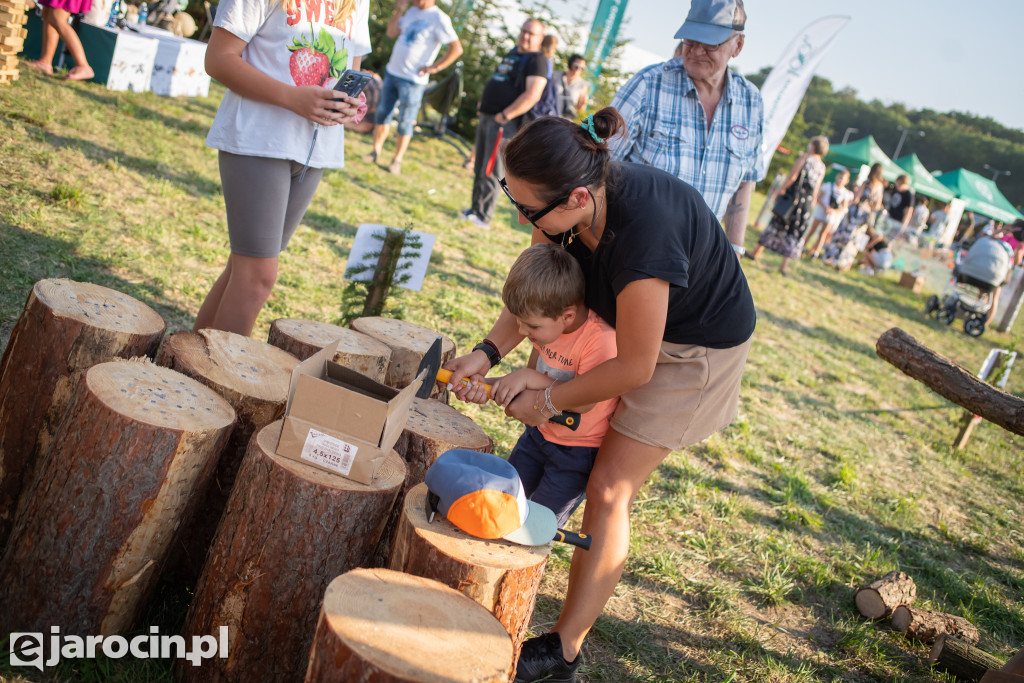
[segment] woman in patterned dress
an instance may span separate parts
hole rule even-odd
[[[803,248],[803,239],[808,227],[817,199],[818,191],[825,173],[825,165],[822,157],[828,152],[828,140],[823,136],[816,136],[811,140],[805,153],[798,159],[781,189],[779,193],[784,193],[792,188],[796,193],[792,208],[786,220],[774,216],[758,241],[758,246],[749,257],[755,261],[766,248],[783,256],[779,271],[783,275],[787,275],[787,265],[791,259],[799,258]]]

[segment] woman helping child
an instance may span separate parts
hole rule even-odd
[[[529,425],[541,425],[558,410],[580,410],[596,402],[621,397],[599,450],[587,485],[582,531],[594,537],[592,550],[575,552],[564,607],[552,632],[524,642],[515,680],[573,680],[582,642],[618,583],[629,549],[630,505],[645,480],[671,451],[698,442],[727,426],[737,414],[739,386],[755,323],[754,303],[739,263],[720,224],[697,191],[674,176],[654,168],[611,161],[606,141],[625,127],[618,111],[606,107],[578,125],[552,116],[529,123],[513,139],[504,153],[507,175],[502,185],[519,214],[520,224],[533,224],[533,244],[559,243],[580,265],[585,276],[585,305],[615,328],[617,354],[589,371],[547,388],[521,391],[506,407],[506,413]],[[449,364],[455,393],[462,399],[473,391],[460,386],[462,377],[479,383],[494,364],[524,339],[517,319],[505,308],[484,343]]]

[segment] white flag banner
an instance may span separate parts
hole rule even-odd
[[[787,47],[763,84],[761,91],[765,114],[762,143],[762,167],[760,173],[765,174],[776,148],[782,140],[812,79],[813,74],[838,34],[851,18],[847,16],[828,16],[815,21],[803,29]]]

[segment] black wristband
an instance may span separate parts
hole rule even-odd
[[[500,353],[496,345],[489,340],[486,339],[473,348],[473,351],[482,350],[486,355],[492,368],[496,365],[500,363],[501,359]]]

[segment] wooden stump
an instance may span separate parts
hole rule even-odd
[[[858,589],[855,595],[855,604],[862,615],[869,619],[876,620],[891,615],[895,608],[901,605],[911,605],[916,597],[916,585],[911,577],[902,572],[893,571],[869,585]]]
[[[8,534],[20,492],[30,473],[37,455],[48,445],[53,429],[46,417],[52,402],[57,413],[67,401],[72,373],[111,359],[155,354],[165,329],[165,323],[155,311],[129,296],[104,287],[62,279],[46,279],[34,285],[0,362],[0,550]]]
[[[275,454],[283,422],[277,421],[261,429],[250,443],[202,573],[184,627],[185,636],[215,634],[221,624],[229,627],[229,658],[208,660],[199,668],[183,663],[178,670],[181,680],[205,683],[212,681],[292,681],[302,679],[323,593],[332,578],[368,561],[376,545],[389,510],[405,478],[405,465],[393,450],[372,485],[368,486]]]
[[[176,370],[211,388],[232,405],[237,415],[237,423],[225,449],[217,460],[213,476],[195,509],[195,516],[184,524],[176,547],[182,556],[171,561],[184,583],[193,584],[200,573],[205,556],[252,435],[268,424],[284,416],[291,374],[298,361],[296,357],[276,347],[242,335],[205,328],[198,333],[180,332],[169,336],[161,347],[157,360],[158,364]]]
[[[352,320],[351,328],[374,338],[387,345],[392,352],[384,383],[391,387],[402,388],[407,386],[415,379],[419,365],[430,346],[439,335],[436,331],[405,321],[381,317],[366,317]],[[455,357],[455,343],[442,334],[442,365]],[[448,396],[435,382],[430,397]]]
[[[316,321],[295,319],[278,319],[272,323],[268,339],[269,343],[290,353],[301,360],[305,360],[336,340],[340,343],[333,361],[363,374],[383,384],[391,356],[391,349],[385,344],[373,338],[354,330]]]
[[[978,683],[989,669],[998,669],[1004,664],[1001,660],[956,638],[946,634],[940,634],[937,638],[932,649],[929,663],[935,664],[938,669],[952,674],[965,683]]]
[[[449,406],[436,400],[415,398],[410,409],[406,427],[396,443],[395,449],[403,458],[407,467],[407,475],[402,490],[390,514],[379,544],[372,566],[379,567],[387,566],[395,533],[401,516],[402,502],[408,490],[425,480],[426,471],[441,454],[453,448],[459,448],[483,452],[492,452],[493,440],[471,419]]]
[[[473,537],[463,532],[438,514],[432,523],[427,523],[425,497],[428,488],[424,482],[411,489],[406,495],[389,565],[390,569],[434,579],[464,593],[494,614],[512,638],[513,651],[517,652],[526,634],[551,545],[535,547],[520,545],[501,540],[491,541]]]
[[[352,681],[372,681],[376,683],[447,683],[454,682],[503,683],[511,677],[513,649],[507,634],[491,614],[457,591],[432,580],[383,569],[356,569],[334,579],[327,588],[310,655],[305,681],[309,683]]]
[[[979,631],[970,621],[961,617],[940,612],[900,605],[893,611],[892,624],[895,629],[903,633],[909,638],[932,644],[939,634],[945,633],[957,638],[971,645],[976,645],[979,640]]]
[[[49,631],[51,625],[60,625],[63,634],[123,634],[133,625],[155,583],[157,573],[188,504],[213,468],[209,464],[226,443],[235,415],[225,400],[194,380],[141,359],[103,363],[75,376],[66,410],[55,433],[52,448],[44,452],[20,502],[8,546],[0,565],[0,631]]]

